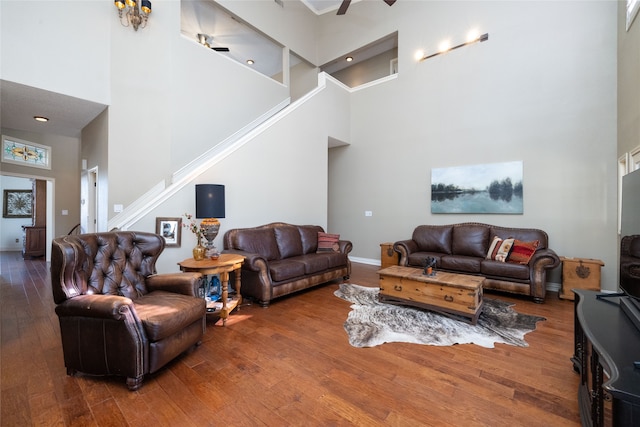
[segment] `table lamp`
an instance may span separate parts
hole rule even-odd
[[[218,218],[225,218],[225,189],[224,185],[212,184],[198,184],[195,186],[196,194],[196,218],[204,218],[201,222],[201,228],[203,231],[203,235],[207,241],[207,249],[205,255],[213,259],[217,259],[220,254],[213,243],[219,231],[220,225]]]

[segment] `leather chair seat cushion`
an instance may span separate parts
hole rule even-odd
[[[424,252],[434,252],[442,254],[452,254],[452,249],[451,244],[452,240],[453,228],[452,226],[436,226],[422,225],[415,228],[412,238],[417,244],[419,251]]]
[[[473,257],[479,257],[484,258],[487,253],[489,245],[489,228],[482,225],[457,225],[453,227],[452,249],[452,253],[456,255],[463,255]]]
[[[280,256],[281,259],[302,255],[303,253],[303,248],[301,236],[298,228],[292,225],[285,225],[274,228],[274,231]]]
[[[470,273],[479,274],[481,271],[481,264],[483,260],[482,258],[464,256],[460,255],[446,255],[441,257],[441,268],[449,270],[452,270],[463,273]]]
[[[150,342],[158,341],[175,334],[184,329],[189,325],[202,319],[206,311],[205,303],[203,299],[175,293],[163,291],[153,291],[135,300],[135,309],[139,318],[142,323]]]
[[[483,260],[481,265],[480,274],[487,276],[500,277],[521,280],[529,280],[530,273],[530,269],[528,265],[512,263],[508,263],[492,260]]]

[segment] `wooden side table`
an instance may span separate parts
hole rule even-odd
[[[243,256],[235,254],[221,254],[218,259],[206,259],[198,261],[190,258],[178,263],[182,272],[199,272],[205,275],[220,274],[222,293],[222,309],[209,312],[207,313],[219,315],[223,320],[223,325],[226,325],[226,320],[230,312],[234,309],[239,306],[242,300],[241,291],[241,267],[245,259]],[[229,272],[236,271],[234,286],[237,296],[234,300],[228,301],[228,292]]]

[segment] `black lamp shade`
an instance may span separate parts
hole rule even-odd
[[[196,196],[196,218],[225,218],[225,185],[209,184],[198,184],[195,186]]]

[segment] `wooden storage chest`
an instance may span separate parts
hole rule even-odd
[[[482,286],[485,277],[438,271],[432,276],[425,275],[421,269],[399,266],[392,266],[379,271],[380,279],[380,287],[379,298],[381,302],[418,307],[436,311],[454,318],[475,324],[482,309]]]
[[[392,266],[397,266],[399,261],[399,255],[393,248],[393,243],[388,242],[380,244],[381,248],[381,268],[383,269]]]
[[[584,258],[575,258],[559,257],[563,264],[562,273],[562,286],[559,295],[560,299],[574,300],[574,294],[571,289],[576,289],[600,291],[601,287],[601,267],[605,265],[601,260]]]

